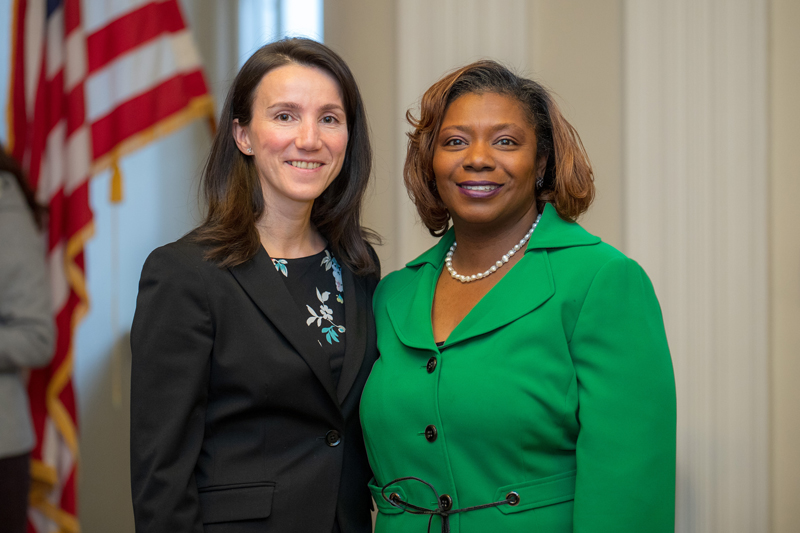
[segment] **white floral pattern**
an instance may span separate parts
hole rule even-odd
[[[341,267],[329,250],[325,250],[320,266],[324,266],[326,271],[332,271],[337,293],[334,300],[331,300],[331,291],[322,291],[316,286],[315,290],[319,305],[317,310],[314,306],[306,304],[306,307],[310,315],[306,320],[307,327],[315,324],[325,336],[326,341],[331,344],[340,342],[340,337],[346,330],[344,326],[336,323],[334,315],[336,309],[341,309],[334,301],[340,305],[344,305],[343,294],[342,271]],[[272,259],[275,269],[288,278],[288,266],[292,266],[284,259]]]
[[[327,343],[339,342],[338,333],[344,333],[346,327],[333,323],[333,311],[326,304],[331,293],[327,291],[321,293],[317,287],[316,291],[317,297],[320,302],[320,314],[318,315],[314,309],[309,305],[306,306],[311,315],[307,320],[308,327],[316,321],[317,327],[321,327],[323,320],[331,324],[321,330],[326,336]]]

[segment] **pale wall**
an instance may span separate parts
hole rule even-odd
[[[393,244],[397,242],[397,228],[395,222],[397,215],[396,181],[403,178],[396,171],[396,123],[403,118],[395,116],[396,81],[395,76],[395,12],[393,0],[366,2],[362,0],[325,0],[325,42],[342,56],[353,72],[362,94],[372,135],[374,164],[374,180],[365,202],[364,217],[365,225],[379,233],[386,244],[377,249],[385,272],[401,261]]]
[[[536,0],[530,13],[530,47],[532,51],[532,73],[535,78],[556,93],[562,112],[579,133],[592,163],[595,175],[596,199],[588,213],[581,220],[581,224],[588,230],[614,246],[624,250],[622,223],[623,212],[622,207],[622,0],[586,0],[566,2],[559,0]]]
[[[800,79],[800,3],[794,0],[773,0],[771,8],[770,117],[771,163],[770,249],[770,307],[772,368],[771,374],[772,430],[771,501],[772,529],[774,533],[792,533],[800,531],[800,417],[800,291],[800,181],[800,102],[797,95]]]

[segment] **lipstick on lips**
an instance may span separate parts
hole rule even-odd
[[[456,184],[462,194],[472,198],[488,198],[497,194],[504,185],[489,181],[465,181]]]

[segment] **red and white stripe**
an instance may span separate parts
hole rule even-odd
[[[87,118],[91,128],[93,160],[97,169],[106,167],[115,159],[153,138],[153,130],[179,113],[189,109],[196,110],[192,117],[211,114],[211,102],[196,47],[186,26],[177,0],[162,0],[146,2],[139,0],[114,0],[105,3],[104,8],[93,14],[86,26],[91,28],[87,38],[88,51],[86,92]]]
[[[72,337],[76,320],[86,306],[83,273],[83,243],[91,232],[92,216],[89,205],[88,186],[91,164],[91,140],[85,118],[84,89],[86,74],[86,55],[85,36],[81,23],[79,0],[63,0],[49,3],[44,0],[17,0],[14,5],[15,13],[9,134],[12,152],[25,168],[38,200],[49,207],[47,253],[52,289],[52,300],[57,332],[55,356],[49,367],[32,371],[29,382],[29,393],[37,444],[32,453],[32,473],[37,482],[32,492],[29,531],[40,533],[60,531],[77,532],[78,526],[76,515],[77,410],[71,378],[72,358]]]
[[[14,0],[14,30],[9,117],[9,144],[13,155],[24,165],[38,200],[49,207],[47,248],[57,335],[56,353],[49,367],[31,372],[29,393],[37,443],[32,453],[32,475],[37,480],[32,491],[28,533],[79,533],[76,511],[77,409],[72,383],[72,334],[88,306],[84,273],[84,244],[93,231],[88,189],[90,174],[115,163],[120,157],[193,118],[213,115],[212,106],[196,50],[176,0],[84,0],[86,19],[82,22],[81,0]]]

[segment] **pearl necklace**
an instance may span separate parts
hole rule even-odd
[[[453,256],[458,243],[454,241],[446,255],[445,262],[446,267],[451,277],[463,283],[467,283],[485,278],[495,272],[510,260],[513,255],[525,246],[532,235],[538,224],[541,217],[540,213],[530,229],[520,241],[499,260],[487,270],[484,272],[469,276],[459,275],[452,265]]]

